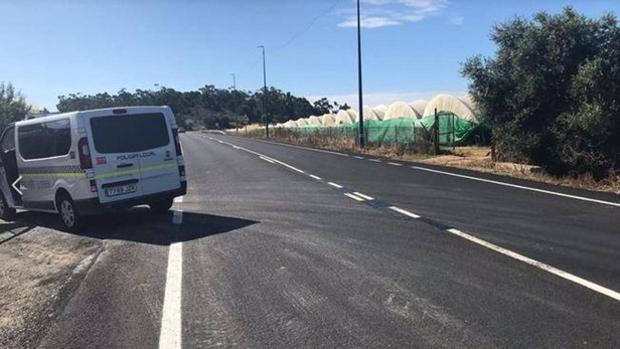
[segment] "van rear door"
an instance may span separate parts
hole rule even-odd
[[[177,189],[180,187],[180,177],[174,138],[172,131],[171,119],[173,118],[170,111],[168,119],[163,113],[149,114],[148,117],[144,115],[128,116],[134,120],[137,126],[141,131],[140,137],[145,137],[143,150],[139,154],[141,169],[141,176],[142,190],[144,195],[154,194]]]
[[[95,175],[100,203],[107,203],[142,196],[143,192],[140,174],[140,165],[139,152],[141,148],[137,142],[143,134],[136,126],[133,117],[123,114],[119,115],[97,116],[89,119],[91,146],[91,159]]]

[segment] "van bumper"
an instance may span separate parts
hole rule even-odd
[[[158,201],[175,198],[176,197],[185,195],[187,191],[187,182],[183,181],[178,189],[133,198],[106,203],[100,203],[98,198],[78,200],[74,200],[74,203],[77,210],[81,215],[90,215],[100,213],[107,210],[115,209],[128,208],[134,206],[147,204]]]

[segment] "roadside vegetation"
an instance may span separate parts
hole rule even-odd
[[[30,111],[31,107],[27,103],[23,94],[15,89],[15,87],[10,83],[0,82],[0,133],[9,124],[16,121],[23,120]]]
[[[543,166],[547,172],[556,175],[590,175],[597,180],[616,175],[620,169],[620,29],[616,17],[608,15],[598,19],[589,19],[567,7],[561,14],[553,15],[541,12],[531,20],[517,18],[492,28],[491,37],[498,47],[494,58],[479,57],[470,58],[463,66],[463,75],[470,79],[470,92],[479,109],[481,120],[491,126],[494,135],[493,139],[499,160],[528,163]]]
[[[178,91],[172,88],[162,87],[157,90],[137,90],[133,93],[123,89],[116,94],[100,93],[92,95],[86,95],[78,93],[60,96],[57,108],[60,112],[122,106],[147,105],[168,105],[173,109],[179,125],[188,129],[197,128],[212,128],[223,129],[241,126],[250,123],[265,122],[263,107],[263,89],[255,92],[232,89],[219,89],[212,85],[207,85],[195,91]],[[268,121],[273,123],[287,121],[293,115],[307,115],[327,113],[335,111],[341,108],[348,109],[348,104],[340,105],[336,102],[330,102],[326,97],[311,103],[306,98],[294,96],[289,92],[284,92],[273,87],[269,87],[265,96],[265,110],[269,111]]]

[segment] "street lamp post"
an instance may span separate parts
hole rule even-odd
[[[361,148],[365,148],[365,135],[363,123],[363,101],[362,78],[362,68],[361,45],[361,37],[360,4],[360,0],[357,0],[357,34],[358,56],[358,97],[359,103],[358,107],[359,119],[359,144]]]
[[[269,120],[268,115],[266,109],[267,85],[266,84],[266,71],[265,50],[265,46],[261,45],[257,47],[262,49],[263,72],[263,80],[264,84],[263,89],[263,96],[262,100],[263,108],[263,122],[265,123],[266,137],[267,138],[269,138]]]
[[[233,90],[236,90],[236,75],[235,73],[231,73],[232,78],[233,82],[233,85],[232,86]]]

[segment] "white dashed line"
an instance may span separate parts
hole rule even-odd
[[[359,156],[353,156],[354,158],[362,160],[366,158]]]
[[[332,182],[328,182],[329,185],[340,189],[344,187],[336,183]]]
[[[322,179],[322,178],[315,175],[310,174],[309,176],[314,179],[317,180],[321,181]]]
[[[374,200],[374,198],[372,197],[359,192],[354,192],[352,193],[367,200]]]
[[[553,195],[575,199],[603,204],[613,206],[620,207],[620,203],[612,202],[579,196],[566,194],[547,190],[540,189],[519,185],[498,181],[480,178],[466,175],[462,175],[448,172],[421,167],[417,166],[412,166],[409,168],[425,171],[442,174],[473,180],[505,186],[537,192]]]
[[[403,166],[402,164],[393,162],[387,162],[388,165],[397,166]]]
[[[351,193],[344,193],[344,195],[357,201],[364,201],[364,199]]]
[[[411,218],[417,219],[421,217],[420,216],[416,214],[400,208],[395,206],[391,206],[388,208],[394,211],[407,216]]]
[[[270,163],[274,164],[275,162],[268,158],[261,156],[259,156],[259,158]]]
[[[570,281],[607,296],[620,302],[620,293],[602,286],[579,277],[559,269],[509,250],[468,234],[456,229],[451,228],[447,230],[450,233],[489,249],[525,263]]]
[[[368,161],[380,163],[381,161],[382,160],[374,159],[368,159]]]

